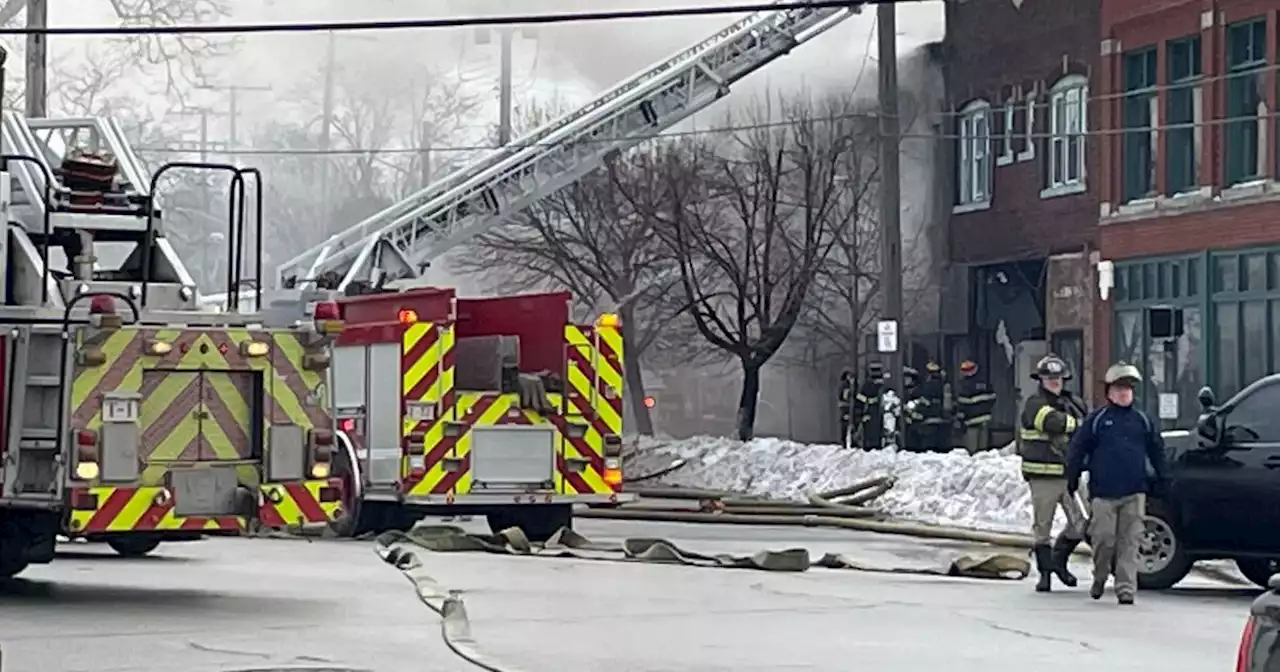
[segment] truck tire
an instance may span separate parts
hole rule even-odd
[[[107,539],[106,544],[121,556],[130,558],[146,556],[157,548],[161,542],[158,538],[148,537],[124,536],[126,537],[116,537]]]
[[[1235,562],[1240,572],[1251,582],[1262,588],[1267,588],[1269,580],[1272,575],[1280,572],[1280,561],[1275,559],[1255,558],[1237,558]]]
[[[1193,561],[1186,553],[1178,534],[1175,518],[1167,505],[1161,500],[1149,499],[1146,508],[1144,536],[1139,549],[1138,587],[1144,590],[1164,590],[1172,587],[1182,580],[1191,570]]]
[[[11,558],[0,558],[0,579],[7,579],[15,577],[26,569],[30,564],[26,561],[21,559]]]
[[[487,521],[491,531],[496,534],[510,527],[519,527],[528,539],[535,542],[545,542],[562,528],[572,528],[573,513],[571,504],[547,504],[543,505],[527,505],[507,508],[487,514]]]

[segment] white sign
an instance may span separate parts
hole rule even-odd
[[[883,320],[878,322],[878,351],[881,353],[889,353],[898,351],[898,323],[894,320]]]
[[[1179,416],[1180,399],[1178,393],[1159,393],[1159,402],[1158,415],[1161,420],[1176,420]]]

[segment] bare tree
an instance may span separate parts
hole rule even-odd
[[[54,97],[62,87],[77,88],[76,81],[84,79],[86,70],[96,71],[89,78],[105,74],[107,81],[117,86],[130,77],[153,76],[161,80],[166,94],[180,99],[188,85],[206,83],[206,69],[213,58],[231,53],[236,43],[234,38],[212,37],[205,35],[151,34],[120,36],[86,44],[74,54],[54,52],[50,65],[50,92]],[[176,26],[214,23],[232,13],[229,0],[95,0],[100,7],[109,8],[121,26]],[[24,20],[27,0],[0,0],[0,25],[12,25]],[[25,39],[10,40],[3,46],[12,53],[24,52]],[[13,77],[19,81],[22,68],[10,68]],[[82,100],[69,91],[63,91],[63,97],[70,97],[82,104]],[[21,87],[17,87],[10,105],[20,99]],[[77,4],[90,4],[92,0],[78,0]]]
[[[737,433],[743,441],[753,436],[762,367],[781,348],[799,318],[817,274],[838,240],[835,234],[857,218],[856,206],[846,197],[852,180],[860,178],[847,172],[851,154],[863,151],[857,126],[849,117],[849,100],[831,99],[815,104],[805,98],[780,102],[777,116],[765,105],[755,111],[756,126],[715,143],[692,142],[680,153],[670,152],[664,157],[665,207],[651,212],[663,224],[655,230],[679,262],[681,288],[699,333],[709,344],[736,357],[744,377],[738,406]],[[768,123],[779,116],[782,123]]]
[[[376,63],[366,61],[358,65],[341,65],[333,75],[333,105],[326,119],[323,101],[325,74],[323,67],[295,90],[293,117],[304,120],[301,124],[278,121],[257,130],[254,145],[274,153],[257,160],[273,177],[268,198],[277,217],[273,227],[273,245],[286,257],[422,188],[424,180],[423,150],[433,143],[457,143],[479,101],[468,89],[468,78],[451,71],[418,71],[398,80],[382,76]],[[329,129],[327,151],[323,149],[326,123]]]

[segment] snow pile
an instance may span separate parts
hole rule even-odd
[[[972,456],[959,449],[947,454],[919,454],[902,452],[849,450],[833,445],[811,445],[769,438],[745,442],[719,437],[698,437],[682,440],[640,438],[636,455],[626,465],[632,475],[653,473],[682,457],[687,465],[660,479],[664,485],[729,490],[778,498],[801,499],[808,493],[836,489],[868,476],[894,475],[897,484],[874,504],[890,515],[923,522],[1005,532],[1028,532],[1031,525],[1030,491],[1020,474],[1020,458],[991,451]],[[1059,526],[1064,522],[1059,510]]]

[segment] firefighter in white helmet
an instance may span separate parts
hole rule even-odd
[[[1054,574],[1068,587],[1077,586],[1077,580],[1066,567],[1070,555],[1083,538],[1085,521],[1075,499],[1068,495],[1065,474],[1069,439],[1086,413],[1082,404],[1072,398],[1063,385],[1070,376],[1068,365],[1058,356],[1050,354],[1039,361],[1031,377],[1038,382],[1037,390],[1027,399],[1022,410],[1017,445],[1022,462],[1022,471],[1031,491],[1033,514],[1033,551],[1039,577],[1035,588],[1037,592],[1049,592]],[[1060,505],[1067,517],[1067,526],[1051,545],[1053,517]]]
[[[1089,471],[1090,520],[1089,531],[1094,560],[1093,580],[1089,595],[1096,600],[1102,596],[1108,576],[1114,572],[1116,598],[1121,605],[1133,604],[1136,591],[1140,543],[1144,531],[1145,497],[1149,487],[1148,461],[1154,473],[1154,488],[1158,494],[1166,478],[1165,450],[1163,440],[1156,426],[1144,412],[1133,407],[1135,389],[1143,379],[1138,368],[1122,361],[1107,369],[1104,378],[1108,403],[1087,416],[1072,439],[1066,474],[1068,491],[1075,493],[1083,470]]]

